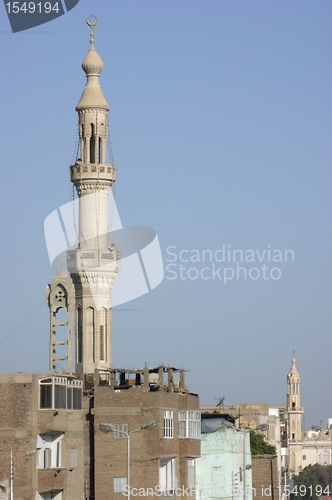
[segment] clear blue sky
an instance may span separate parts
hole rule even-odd
[[[188,268],[193,267],[201,273],[204,263],[183,263],[185,280],[166,271],[163,283],[150,293],[114,310],[113,361],[116,367],[142,367],[146,360],[151,367],[163,363],[188,369],[187,381],[191,391],[200,393],[202,403],[213,403],[218,396],[225,396],[225,403],[286,403],[286,376],[291,365],[292,349],[296,350],[297,367],[301,376],[301,393],[306,412],[306,427],[332,416],[331,385],[331,50],[331,1],[143,0],[80,0],[78,6],[58,19],[27,32],[11,34],[4,6],[1,15],[1,185],[1,319],[0,342],[45,302],[45,287],[52,275],[43,235],[43,221],[50,212],[70,200],[69,166],[73,157],[77,127],[76,106],[86,82],[80,65],[89,48],[89,30],[84,21],[92,13],[100,18],[95,32],[96,48],[105,63],[100,82],[110,107],[110,128],[115,163],[118,169],[116,200],[123,224],[150,226],[157,230],[165,260],[168,246],[176,247],[178,273],[179,251],[231,249],[252,250],[294,250],[294,262],[264,263],[281,271],[280,279],[233,279],[225,283],[219,279],[187,279]],[[1,372],[48,372],[48,310],[45,304],[0,347]],[[245,264],[247,272],[253,267],[263,267],[257,262]],[[237,265],[213,262],[218,269]]]

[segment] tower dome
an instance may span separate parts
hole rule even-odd
[[[95,75],[99,76],[103,68],[103,62],[96,50],[95,50],[93,42],[92,43],[90,39],[91,46],[89,51],[83,61],[82,66],[83,69],[87,76],[94,75]]]
[[[87,77],[87,83],[80,100],[76,108],[76,112],[84,109],[95,108],[103,109],[108,111],[110,108],[103,94],[102,88],[99,82],[99,76],[104,67],[103,62],[96,50],[94,46],[94,27],[98,24],[98,19],[94,16],[88,17],[86,22],[91,29],[90,40],[90,48],[82,63],[82,67]],[[93,22],[89,21],[92,17],[96,20]]]
[[[288,374],[288,378],[295,378],[295,377],[299,378],[299,373],[296,368],[295,363],[295,358],[293,354],[292,361],[292,365],[290,370]]]

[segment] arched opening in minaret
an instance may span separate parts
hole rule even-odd
[[[83,311],[82,307],[79,307],[77,313],[77,363],[82,363],[83,359]]]
[[[88,307],[86,311],[86,339],[88,352],[89,361],[95,362],[95,334],[94,319],[95,313],[94,315],[94,310],[92,307]]]
[[[95,163],[96,161],[95,154],[96,140],[95,133],[95,129],[94,124],[91,124],[91,128],[90,147],[90,163]]]
[[[80,157],[83,162],[86,162],[86,153],[85,149],[84,130],[84,125],[81,125],[80,130],[80,136],[79,147]]]
[[[105,339],[106,335],[106,310],[107,309],[103,308],[100,311],[100,361],[106,361],[106,341]]]
[[[56,323],[60,323],[55,327],[56,333],[56,341],[64,342],[56,345],[56,349],[55,355],[61,357],[68,358],[68,313],[65,308],[61,307],[54,313]],[[68,371],[68,359],[61,359],[56,361],[56,372]],[[62,285],[60,289],[63,289]]]

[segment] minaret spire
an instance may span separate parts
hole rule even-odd
[[[96,16],[90,16],[86,22],[91,29],[90,40],[90,48],[82,63],[82,67],[87,77],[87,82],[80,100],[76,108],[79,119],[80,158],[71,167],[71,180],[76,188],[79,199],[79,240],[77,249],[68,251],[68,268],[75,287],[76,373],[93,373],[95,369],[106,370],[111,367],[112,341],[112,317],[111,298],[113,284],[119,269],[119,254],[109,240],[108,196],[110,188],[115,181],[116,167],[106,161],[106,144],[108,132],[108,116],[109,106],[105,99],[99,81],[99,76],[103,68],[103,63],[94,46],[94,29],[98,22]]]

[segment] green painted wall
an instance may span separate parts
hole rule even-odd
[[[243,468],[244,434],[240,430],[222,427],[221,429],[213,433],[201,435],[201,457],[196,460],[196,483],[198,492],[197,495],[197,500],[217,499],[230,500],[244,500],[243,487],[243,476],[241,481],[239,470]],[[252,500],[252,475],[251,470],[246,470],[246,489],[247,491],[246,500]],[[245,435],[246,455],[246,465],[251,465],[251,460],[249,434],[248,431]],[[237,491],[235,489],[236,482],[239,487]]]

